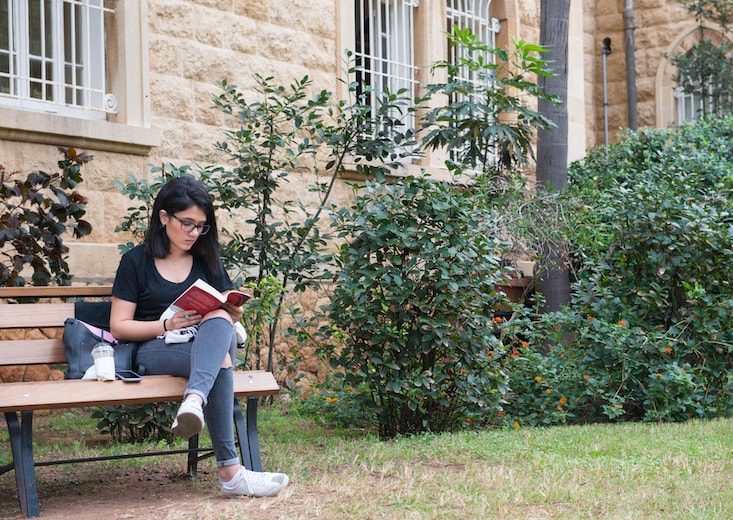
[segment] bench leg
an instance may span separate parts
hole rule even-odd
[[[16,483],[21,512],[28,517],[40,517],[40,512],[35,474],[32,439],[32,411],[21,412],[21,420],[19,421],[17,412],[6,412],[5,416],[8,429],[16,478]]]
[[[197,466],[199,458],[198,451],[198,445],[199,435],[197,434],[189,438],[188,445],[189,450],[187,460],[187,470],[188,474],[192,477],[197,477]]]
[[[234,414],[235,430],[240,449],[240,456],[242,464],[248,469],[254,471],[262,471],[262,466],[258,435],[257,420],[257,414],[259,399],[258,397],[248,397],[246,404],[247,417],[245,421],[239,400],[235,398]]]

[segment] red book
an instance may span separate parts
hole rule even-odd
[[[182,311],[195,311],[199,314],[204,315],[220,307],[225,303],[228,302],[236,306],[242,306],[251,297],[247,294],[239,291],[232,291],[228,292],[224,295],[212,286],[201,279],[197,279],[188,289],[171,304],[161,316],[161,320],[170,318],[176,313]]]

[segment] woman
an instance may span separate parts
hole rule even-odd
[[[228,304],[204,316],[197,314],[195,310],[181,311],[166,320],[160,320],[160,316],[173,301],[199,277],[224,293],[233,287],[219,256],[218,236],[212,200],[203,184],[191,178],[182,177],[171,180],[162,187],[154,202],[150,224],[143,243],[123,255],[114,281],[110,323],[112,334],[122,341],[138,341],[137,368],[144,374],[165,374],[190,378],[171,431],[186,439],[200,432],[206,422],[216,458],[220,488],[225,496],[273,496],[288,484],[288,478],[286,474],[249,471],[240,465],[234,441],[233,420],[233,364],[236,354],[236,336],[233,325],[242,318],[243,308]],[[167,344],[163,336],[169,331],[195,326],[199,329],[189,342]]]

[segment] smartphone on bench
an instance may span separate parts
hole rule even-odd
[[[116,370],[116,377],[121,380],[125,382],[138,382],[142,380],[142,376],[131,370]]]

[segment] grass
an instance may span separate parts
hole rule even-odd
[[[225,513],[212,513],[204,518],[289,518],[500,519],[636,519],[710,519],[733,518],[733,434],[733,420],[693,421],[681,424],[651,424],[639,423],[493,431],[470,431],[441,435],[426,435],[383,442],[367,432],[338,431],[275,408],[262,410],[260,422],[265,468],[290,473],[292,483],[274,510],[263,516],[256,516],[244,501]],[[60,421],[37,420],[37,452],[40,458],[65,448],[88,453],[120,448],[88,447],[77,432],[93,428],[94,423],[69,414]],[[80,440],[70,445],[58,441],[67,427]],[[0,446],[0,464],[8,457],[5,431]],[[125,460],[106,464],[128,465],[143,464],[139,460]],[[57,431],[48,433],[50,444],[42,441],[51,423]],[[13,473],[0,477],[4,490]]]

